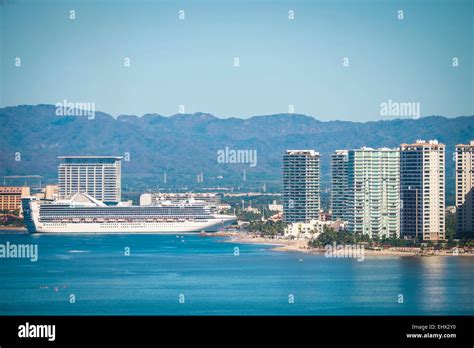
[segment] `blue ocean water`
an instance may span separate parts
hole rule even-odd
[[[271,251],[272,246],[225,243],[224,238],[193,235],[35,235],[9,233],[0,235],[0,245],[7,242],[19,244],[32,243],[38,245],[38,262],[32,262],[28,259],[0,258],[0,315],[474,315],[474,257],[367,257],[362,262],[352,259],[332,259],[319,255]],[[239,256],[234,255],[235,247],[239,247]],[[130,256],[125,256],[126,248],[130,248]],[[75,296],[75,303],[70,303],[71,295]],[[404,296],[403,303],[399,303],[400,295]]]

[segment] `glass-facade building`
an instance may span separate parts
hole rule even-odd
[[[398,149],[390,149],[386,148],[374,149],[365,147],[348,151],[347,174],[347,189],[345,197],[345,217],[348,222],[348,228],[351,232],[368,235],[372,238],[395,237],[400,237],[400,154]]]
[[[347,181],[348,169],[348,150],[336,150],[331,156],[331,216],[332,220],[340,220],[347,221],[347,195],[348,185]]]

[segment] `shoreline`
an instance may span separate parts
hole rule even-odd
[[[325,247],[317,248],[308,247],[308,241],[304,240],[277,240],[269,238],[246,234],[244,235],[238,232],[231,233],[223,233],[218,236],[229,237],[223,242],[230,243],[255,244],[268,245],[275,246],[270,250],[274,251],[285,252],[297,252],[309,254],[324,254],[326,251]],[[419,257],[434,256],[466,256],[464,257],[474,256],[474,253],[464,253],[454,254],[445,250],[439,251],[421,251],[418,249],[405,251],[394,249],[388,249],[376,250],[364,248],[364,255],[370,257],[385,256]]]
[[[314,248],[308,246],[308,240],[298,240],[276,239],[258,236],[252,233],[233,231],[220,231],[218,232],[202,232],[198,234],[201,237],[225,237],[223,243],[257,244],[271,246],[273,247],[269,250],[283,252],[295,252],[319,255],[327,252],[325,247]],[[375,250],[364,247],[363,252],[365,256],[373,257],[381,256],[385,257],[390,256],[415,257],[438,256],[455,256],[474,257],[474,252],[460,252],[454,255],[451,251],[443,250],[436,251],[432,250],[427,250],[423,251],[418,248],[413,248],[413,250],[400,250],[396,247],[392,247],[387,249]],[[4,226],[0,226],[0,234],[17,233],[23,234],[28,232],[26,228],[22,227]]]
[[[27,229],[25,227],[7,226],[0,226],[0,231],[9,232],[11,231],[16,232],[27,232]]]

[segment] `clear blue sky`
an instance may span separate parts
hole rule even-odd
[[[287,112],[290,104],[295,105],[295,112],[314,116],[322,120],[354,120],[361,121],[384,119],[380,114],[380,103],[388,100],[421,103],[421,116],[432,115],[458,116],[474,114],[473,101],[473,31],[473,0],[418,1],[375,0],[289,1],[37,1],[0,0],[1,22],[1,106],[24,104],[54,104],[65,99],[76,102],[95,102],[97,109],[114,115],[156,113],[164,115],[176,114],[180,104],[184,104],[186,113],[208,112],[220,117],[244,117]],[[452,68],[452,57],[459,57],[459,67]],[[288,20],[288,10],[295,10],[295,20]],[[234,56],[240,58],[240,68],[233,67]],[[76,10],[76,20],[69,20],[70,9]],[[397,19],[397,10],[404,10],[404,20]],[[177,12],[185,10],[185,20],[179,20]],[[131,59],[131,67],[124,67],[125,56]],[[343,67],[343,57],[349,57],[349,67]],[[15,67],[15,57],[20,57],[22,66]]]

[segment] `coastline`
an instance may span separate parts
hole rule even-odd
[[[202,232],[197,235],[204,237],[224,237],[223,243],[248,244],[255,244],[271,246],[273,247],[269,250],[281,252],[295,252],[319,255],[327,252],[325,247],[314,248],[308,246],[308,240],[299,240],[277,239],[259,236],[253,233],[232,231],[220,231],[218,232]],[[438,256],[456,256],[473,257],[474,253],[461,251],[457,254],[446,250],[421,250],[418,248],[405,248],[405,251],[395,247],[377,250],[365,248],[363,248],[364,257],[415,257]],[[22,227],[4,226],[0,226],[0,234],[7,234],[11,233],[26,234],[28,233],[27,229]]]
[[[25,227],[7,226],[0,226],[0,231],[3,232],[27,232],[27,229]]]
[[[308,240],[289,240],[275,239],[257,236],[248,233],[232,232],[221,232],[218,236],[228,238],[223,242],[230,243],[258,244],[275,246],[270,250],[274,251],[285,252],[297,252],[311,254],[324,254],[327,250],[324,248],[313,248],[308,246]],[[474,253],[463,253],[453,254],[452,252],[443,250],[437,251],[432,250],[426,251],[421,251],[418,249],[402,251],[395,248],[376,250],[364,248],[364,255],[370,257],[376,257],[380,256],[385,257],[389,256],[414,257],[439,256],[466,256],[464,257],[474,256]]]

